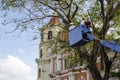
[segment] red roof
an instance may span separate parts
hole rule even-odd
[[[54,24],[59,24],[60,22],[59,18],[54,16],[50,19],[50,20],[48,24],[48,25],[52,24],[56,23]]]

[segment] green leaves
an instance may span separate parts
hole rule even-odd
[[[1,0],[2,10],[9,10],[10,8],[23,7],[25,4],[26,0]]]
[[[120,70],[118,73],[114,72],[110,72],[109,76],[110,74],[110,77],[119,77],[120,80]]]

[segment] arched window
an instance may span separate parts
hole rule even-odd
[[[57,57],[54,57],[53,60],[53,72],[56,72],[57,70]]]
[[[38,77],[41,78],[41,69],[39,69],[38,73]]]
[[[52,39],[52,31],[48,31],[48,39]]]
[[[40,58],[42,58],[43,52],[42,54],[42,49],[40,49]]]

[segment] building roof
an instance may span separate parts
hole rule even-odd
[[[48,23],[48,25],[55,24],[60,24],[60,21],[58,17],[57,18],[57,13],[55,11],[52,17]]]

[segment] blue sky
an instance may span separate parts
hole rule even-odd
[[[33,36],[28,35],[28,33],[22,34],[21,36],[17,36],[20,35],[16,32],[12,33],[8,33],[6,34],[5,32],[10,30],[12,25],[3,26],[0,22],[0,80],[36,80],[37,70],[37,65],[35,61],[35,60],[38,56],[39,48],[38,49],[39,44],[39,40],[35,41],[32,41],[31,38]],[[2,21],[4,19],[0,19],[2,23]]]

